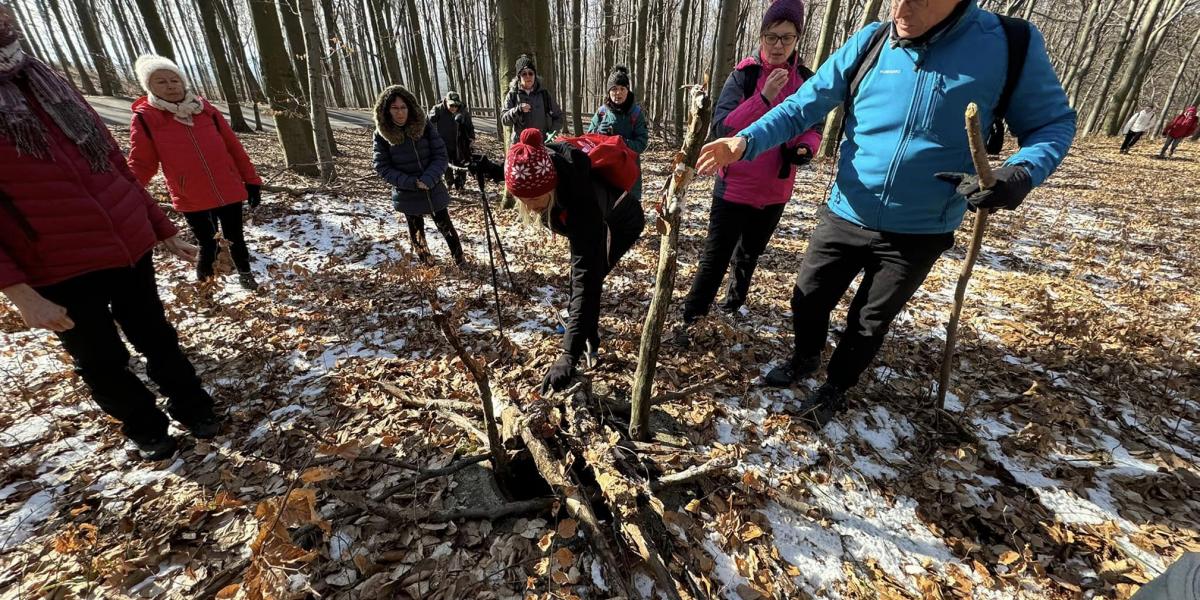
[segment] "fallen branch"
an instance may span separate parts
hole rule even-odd
[[[650,483],[650,489],[656,492],[668,487],[684,484],[699,478],[727,470],[734,466],[737,462],[733,456],[722,456],[673,474],[665,475]]]
[[[724,381],[730,377],[731,373],[727,371],[716,377],[710,380],[700,383],[675,391],[665,392],[656,396],[652,399],[652,403],[655,404],[677,400],[688,397],[696,392],[715,385]]]
[[[419,520],[433,523],[454,521],[462,519],[475,520],[481,519],[490,520],[495,520],[513,515],[540,512],[550,508],[558,500],[554,498],[539,498],[530,500],[511,502],[497,506],[449,511],[436,511]]]
[[[473,413],[479,410],[480,406],[468,402],[444,399],[420,399],[414,398],[392,384],[381,381],[376,382],[389,394],[407,406],[417,408],[427,408],[442,409]]]

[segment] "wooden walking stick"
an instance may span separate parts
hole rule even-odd
[[[946,341],[942,358],[936,402],[936,406],[939,411],[944,410],[946,393],[948,388],[956,342],[958,324],[967,288],[973,268],[978,256],[984,236],[989,213],[988,209],[976,209],[972,238],[957,282],[951,316],[947,328]],[[996,180],[989,164],[976,103],[970,103],[966,108],[965,117],[969,146],[981,189],[989,189],[995,185]]]

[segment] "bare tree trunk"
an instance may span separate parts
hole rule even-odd
[[[307,61],[311,111],[310,118],[313,125],[315,148],[318,160],[320,180],[324,183],[329,183],[336,178],[330,134],[331,130],[325,104],[325,92],[323,66],[323,61],[314,59],[320,56],[323,46],[321,33],[317,22],[313,0],[297,0],[299,12],[298,17],[304,33],[306,51],[310,60]]]
[[[841,0],[828,0],[825,9],[817,47],[814,55],[812,59],[812,67],[814,70],[819,68],[824,61],[830,56],[834,47],[834,35],[837,24],[837,18],[840,7]]]
[[[106,96],[114,96],[119,92],[121,87],[117,79],[114,67],[106,51],[94,18],[94,13],[86,0],[72,0],[81,28],[84,41],[95,65],[101,88],[101,93]]]
[[[1149,41],[1154,29],[1154,25],[1162,6],[1164,0],[1149,0],[1150,4],[1144,15],[1136,36],[1136,40],[1121,77],[1121,82],[1117,87],[1109,104],[1110,110],[1104,127],[1106,135],[1111,136],[1116,135],[1121,126],[1121,109],[1141,70],[1147,68],[1143,61]]]
[[[196,0],[198,6],[207,43],[228,108],[230,119],[230,124],[233,130],[239,132],[250,132],[251,130],[243,117],[237,91],[229,64],[228,57],[217,21],[216,0]]]
[[[604,49],[602,70],[606,73],[610,71],[616,65],[615,60],[615,52],[616,46],[614,38],[616,37],[615,29],[614,0],[602,0],[603,20],[603,26],[601,43]]]
[[[329,78],[335,104],[340,107],[348,106],[345,92],[341,59],[344,54],[345,45],[341,38],[337,23],[337,17],[332,0],[321,0],[322,13],[324,18],[327,39],[326,50],[329,55],[327,61],[329,73]]]
[[[419,84],[416,96],[423,104],[422,110],[432,104],[436,95],[436,89],[431,77],[431,69],[427,58],[428,54],[423,38],[421,18],[418,12],[415,0],[405,0],[408,23],[408,32],[411,36],[414,56],[409,55],[409,60],[414,61],[413,67],[416,75],[414,84]]]
[[[44,31],[54,50],[57,59],[58,65],[68,82],[78,91],[78,87],[71,73],[70,63],[59,42],[59,37],[53,30],[53,25],[46,13],[45,7],[41,5],[35,0],[31,0],[37,12],[38,17],[45,25]]]
[[[310,93],[308,80],[307,53],[305,49],[304,38],[297,7],[297,0],[278,0],[278,9],[283,26],[283,30],[286,40],[294,70],[298,78],[305,100],[309,97]]]
[[[685,34],[689,25],[689,16],[692,3],[688,0],[682,0],[680,19],[680,26],[676,28],[679,32],[675,60],[675,68],[671,91],[673,98],[674,121],[673,133],[677,141],[682,141],[684,133],[685,91],[681,88],[685,77],[686,53],[688,38]]]
[[[740,0],[720,0],[720,8],[712,68],[712,79],[714,83],[714,89],[719,89],[723,83],[727,73],[732,69],[736,56],[735,42],[740,12]]]
[[[386,5],[386,0],[372,0],[372,7],[374,15],[376,34],[376,39],[388,82],[384,85],[399,84],[403,79],[396,49],[396,41],[394,33],[385,25],[384,12]]]
[[[834,155],[839,145],[843,125],[844,109],[843,105],[838,105],[827,117],[824,128],[822,142],[818,152],[818,156],[830,157]],[[883,0],[867,0],[859,26],[859,31],[878,19],[878,14]]]
[[[573,124],[576,135],[582,134],[583,130],[582,118],[583,102],[583,85],[582,66],[580,57],[581,43],[581,30],[583,26],[581,18],[581,0],[571,0],[571,44],[570,48],[571,64],[572,93],[571,104],[573,112]]]
[[[254,26],[268,100],[274,115],[277,135],[284,152],[285,164],[295,172],[313,176],[319,175],[312,125],[308,118],[307,111],[300,101],[303,97],[285,46],[277,8],[273,0],[249,0],[251,16]]]
[[[1179,86],[1187,71],[1194,53],[1200,40],[1200,28],[1197,28],[1195,33],[1192,38],[1186,54],[1179,63],[1179,67],[1173,80],[1168,94],[1159,114],[1157,121],[1157,125],[1159,132],[1164,127],[1167,116],[1172,113],[1171,108]]]
[[[174,48],[168,36],[161,16],[154,0],[135,0],[152,43],[155,53],[173,60],[175,59]]]
[[[25,24],[31,22],[19,0],[15,0],[11,3],[15,7],[16,26],[19,36],[19,44],[23,52],[29,55],[36,56],[50,63],[50,58],[48,53],[44,52],[36,38],[30,36],[30,31]]]
[[[1090,111],[1083,130],[1084,134],[1093,132],[1097,123],[1107,104],[1109,91],[1122,65],[1126,51],[1134,33],[1131,24],[1139,13],[1138,8],[1139,4],[1135,1],[1131,0],[1124,24],[1121,37],[1113,52],[1109,68],[1100,83],[1101,86]]]
[[[62,34],[55,36],[64,39],[71,57],[81,81],[83,93],[87,95],[96,95],[97,91],[86,66],[82,60],[71,35],[72,29],[66,23],[59,0],[46,0],[55,16]]]
[[[122,13],[120,5],[120,0],[110,0],[110,5],[113,16],[117,23],[117,27],[120,32],[121,41],[125,51],[129,67],[129,72],[131,72],[138,56],[138,53],[134,46],[134,37],[127,18]]]

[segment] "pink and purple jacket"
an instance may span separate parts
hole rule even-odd
[[[759,57],[747,57],[740,62],[726,80],[714,110],[710,139],[735,135],[750,125],[799,89],[813,73],[800,63],[797,54],[793,55],[786,64],[778,66],[771,65]],[[749,205],[758,208],[785,203],[792,197],[797,165],[790,165],[784,178],[779,176],[786,160],[782,149],[763,153],[751,161],[738,161],[723,169],[718,175],[713,194],[725,201]],[[769,76],[776,69],[787,69],[789,73],[788,81],[776,98],[768,104],[761,92]],[[821,131],[814,127],[791,139],[783,145],[790,149],[806,145],[810,156],[818,149],[822,138]],[[755,92],[747,98],[744,93],[748,77],[754,77],[756,72]]]

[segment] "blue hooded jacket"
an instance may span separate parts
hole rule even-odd
[[[942,233],[957,230],[966,210],[966,202],[952,184],[935,179],[934,173],[946,171],[973,172],[963,115],[970,101],[979,104],[981,123],[990,124],[1007,74],[1007,39],[997,16],[978,8],[975,0],[965,0],[968,4],[957,22],[932,37],[925,45],[903,48],[886,41],[873,68],[865,73],[845,123],[836,182],[829,199],[830,209],[840,217],[868,229],[900,233]],[[1049,60],[1042,35],[1033,26],[1026,62],[1013,94],[1006,122],[1022,148],[1005,162],[1026,167],[1036,187],[1061,164],[1075,135],[1076,118]],[[748,143],[742,160],[751,160],[823,120],[828,112],[845,100],[849,83],[847,72],[866,49],[873,32],[883,24],[875,23],[864,28],[833,54],[799,90],[739,134]]]

